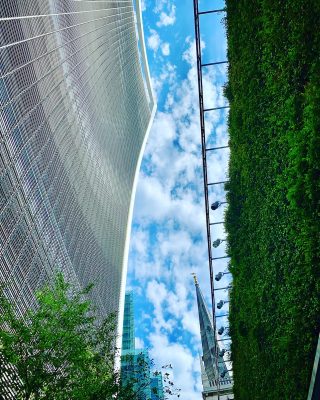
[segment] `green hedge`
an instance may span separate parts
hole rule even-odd
[[[224,90],[230,102],[229,128],[231,153],[229,171],[230,181],[226,186],[229,205],[226,214],[226,225],[231,259],[230,266],[233,276],[233,287],[231,296],[230,323],[236,400],[251,400],[306,399],[319,329],[320,303],[320,240],[320,4],[319,0],[227,0],[227,26],[229,69],[229,83]]]

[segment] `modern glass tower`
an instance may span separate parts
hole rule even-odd
[[[122,349],[121,356],[121,371],[122,381],[124,385],[129,383],[135,381],[134,387],[137,393],[137,398],[140,400],[164,400],[163,382],[161,373],[152,373],[151,370],[151,359],[150,361],[148,350],[144,349],[136,349],[135,346],[134,319],[134,306],[133,291],[127,293],[126,291],[123,324]]]
[[[145,50],[139,0],[106,1],[42,0],[0,0],[0,243],[0,282],[11,282],[9,297],[21,312],[34,303],[34,291],[42,285],[55,269],[61,269],[66,276],[83,286],[94,283],[92,298],[101,314],[123,308],[126,270],[132,210],[138,172],[146,139],[155,111],[155,103],[152,92]],[[118,325],[122,328],[122,317]]]
[[[164,400],[164,393],[163,382],[163,378],[161,373],[154,375],[151,378],[151,400]]]
[[[133,351],[135,348],[135,340],[134,317],[134,310],[133,297],[133,293],[134,292],[130,291],[125,293],[125,299],[124,316],[123,321],[122,344],[122,352],[127,351]]]

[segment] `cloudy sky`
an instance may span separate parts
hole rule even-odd
[[[135,205],[129,260],[127,287],[135,292],[135,317],[137,346],[150,348],[151,355],[158,366],[170,363],[174,366],[173,372],[175,385],[182,389],[182,400],[201,400],[201,384],[198,354],[201,346],[194,286],[191,273],[196,273],[203,292],[209,302],[210,292],[205,224],[198,102],[193,13],[193,0],[143,0],[144,29],[153,88],[157,97],[158,109],[150,134],[140,173]],[[222,19],[224,14],[201,16],[203,62],[226,60],[226,40]],[[226,66],[204,68],[205,107],[221,106],[225,104],[222,87],[226,79]],[[226,111],[207,112],[206,126],[208,137],[208,146],[214,145],[221,146],[227,144]],[[209,181],[225,181],[228,161],[228,149],[209,154]],[[210,189],[210,200],[224,199],[223,187],[217,185]],[[217,225],[212,233],[213,239],[226,237],[222,225]],[[212,222],[224,220],[222,207],[212,215]],[[215,271],[224,270],[227,266],[226,260],[215,263]],[[199,5],[201,9],[209,9],[211,2],[202,0]],[[214,256],[224,255],[224,245],[214,251]],[[224,6],[223,1],[215,0],[216,9]],[[218,300],[227,296],[225,292],[219,292]],[[225,276],[218,286],[224,286],[227,282]]]

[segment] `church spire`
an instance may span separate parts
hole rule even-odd
[[[213,328],[212,319],[207,307],[202,293],[199,286],[196,275],[193,274],[196,290],[198,309],[200,328],[203,355],[202,358],[206,374],[208,378],[210,385],[214,385],[218,378],[218,373],[216,365],[216,342]]]
[[[196,287],[198,284],[198,282],[197,277],[195,273],[191,273],[191,276],[192,274]]]
[[[199,285],[196,275],[192,274],[194,278],[196,290],[198,310],[203,355],[202,357],[201,364],[202,376],[204,389],[206,392],[208,383],[211,388],[217,387],[218,379],[221,383],[222,374],[225,382],[230,380],[230,379],[225,362],[218,346],[213,327],[212,317],[208,309]]]

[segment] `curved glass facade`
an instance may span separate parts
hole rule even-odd
[[[117,309],[123,302],[123,290],[132,207],[137,174],[145,141],[155,110],[144,48],[139,6],[137,1],[137,27],[132,0],[111,1],[39,0],[1,0],[0,5],[0,65],[1,69],[0,94],[0,280],[11,283],[9,295],[21,311],[33,304],[35,290],[41,286],[56,267],[82,286],[94,282],[93,299],[101,314]]]

